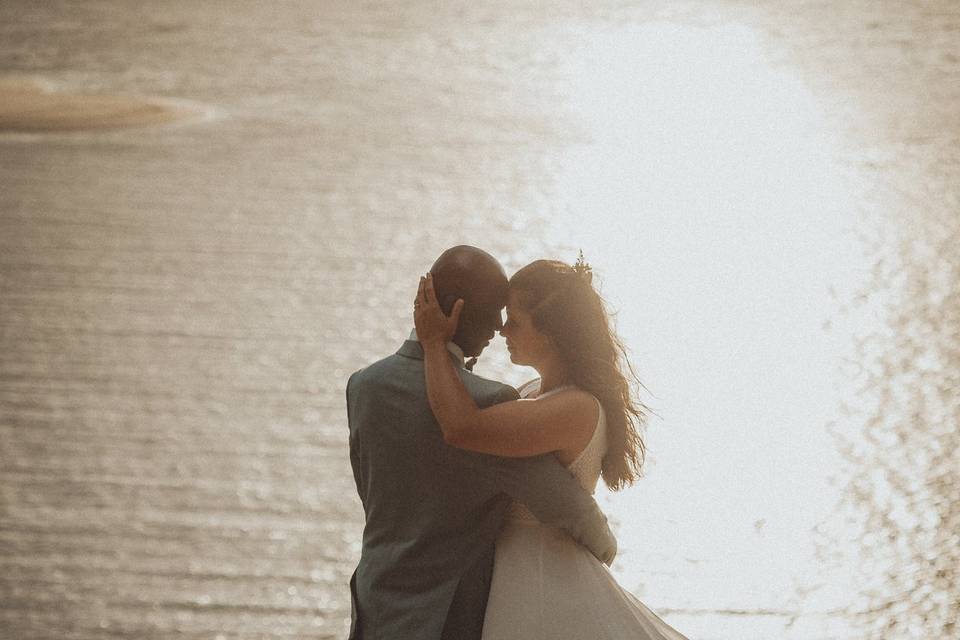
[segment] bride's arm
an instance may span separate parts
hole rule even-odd
[[[598,417],[598,407],[592,396],[577,390],[566,391],[538,400],[518,400],[500,404],[480,410],[466,389],[446,349],[446,342],[454,334],[463,302],[458,300],[449,318],[442,313],[433,291],[432,280],[429,276],[421,281],[415,320],[418,337],[423,347],[428,400],[442,430],[445,441],[459,448],[507,457],[524,457],[582,446],[589,439]]]

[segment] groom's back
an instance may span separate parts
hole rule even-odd
[[[364,638],[439,638],[460,579],[490,548],[500,527],[508,500],[505,495],[491,492],[489,483],[475,482],[469,471],[457,462],[470,455],[446,446],[427,401],[422,361],[417,343],[407,342],[400,352],[353,374],[347,388],[351,462],[366,516],[361,559],[356,572],[354,587],[360,636]],[[465,386],[481,407],[517,397],[513,388],[461,371]]]

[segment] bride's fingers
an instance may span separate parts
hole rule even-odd
[[[459,318],[464,305],[464,299],[460,298],[455,303],[451,311],[450,318],[450,322],[454,328],[458,327],[459,322]]]
[[[424,303],[425,299],[425,278],[421,276],[419,282],[415,306],[416,307]]]
[[[428,304],[433,304],[436,299],[435,291],[433,284],[432,275],[428,272],[425,277],[424,296],[425,302]]]

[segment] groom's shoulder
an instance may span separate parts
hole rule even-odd
[[[352,386],[360,383],[374,381],[391,377],[395,375],[402,359],[396,354],[392,354],[365,366],[353,372],[348,379],[348,386]]]
[[[478,375],[468,371],[464,370],[461,377],[472,397],[479,402],[487,404],[494,404],[514,400],[519,398],[517,391],[510,385]]]

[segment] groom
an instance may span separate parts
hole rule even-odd
[[[366,517],[360,562],[350,582],[352,601],[351,640],[395,639],[410,640],[480,640],[493,567],[494,544],[512,498],[524,503],[545,524],[564,528],[608,565],[616,554],[616,543],[599,508],[568,471],[550,455],[511,460],[459,450],[445,444],[426,397],[422,349],[413,333],[397,352],[351,375],[347,387],[350,457],[356,484]],[[451,358],[461,367],[461,379],[480,408],[518,398],[514,388],[476,376],[463,368],[464,356],[478,356],[502,325],[501,312],[506,300],[507,278],[502,267],[492,256],[475,247],[459,246],[442,253],[431,269],[438,298],[448,314],[458,297],[465,301],[456,335],[448,346]]]

